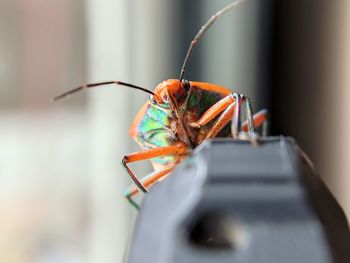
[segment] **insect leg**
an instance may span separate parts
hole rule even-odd
[[[232,119],[233,117],[232,128],[232,134],[234,138],[237,138],[239,129],[240,129],[240,110],[241,98],[239,94],[235,93],[234,93],[230,95],[234,100],[223,112],[213,125],[206,135],[205,139],[207,139],[215,137]]]
[[[235,103],[231,103],[224,111],[216,121],[208,132],[205,138],[205,139],[214,138],[227,124],[231,121],[234,114],[235,108]]]
[[[200,119],[195,122],[190,123],[190,127],[199,128],[205,125],[215,118],[232,104],[235,103],[235,99],[232,93],[217,102],[208,109],[200,118]],[[255,114],[253,118],[253,121],[248,119],[252,118],[252,113],[251,106],[249,98],[241,98],[246,100],[248,121],[244,122],[242,126],[243,131],[247,132],[249,127],[250,122],[250,131],[254,131],[254,128],[259,126],[262,124],[266,126],[267,122],[267,110],[262,110]],[[263,129],[263,136],[265,132],[266,134],[266,129]]]
[[[164,147],[159,147],[141,151],[137,152],[124,156],[122,163],[125,169],[130,177],[134,182],[137,186],[143,193],[147,193],[147,189],[145,187],[138,179],[134,174],[127,164],[130,163],[138,161],[146,160],[157,157],[166,155],[179,154],[185,154],[187,149],[185,145],[181,144],[177,144],[177,145],[168,146]]]
[[[262,136],[266,136],[267,130],[267,112],[266,110],[262,110],[253,116],[252,117],[251,110],[251,106],[247,104],[247,118],[248,118],[242,126],[242,130],[243,132],[239,134],[240,138],[244,140],[249,140],[252,144],[256,146],[260,144],[259,136],[255,133],[255,127],[258,126],[263,125],[263,127]],[[247,102],[249,102],[248,98],[247,97]]]
[[[231,125],[231,129],[232,137],[236,139],[236,137],[237,139],[239,134],[241,123],[241,105],[242,97],[237,93],[233,93],[233,95],[236,101],[235,106],[236,106],[235,109],[233,119]]]
[[[195,128],[199,128],[205,125],[212,120],[222,112],[233,103],[235,102],[235,100],[232,93],[229,95],[223,98],[210,107],[200,118],[200,119],[195,122],[190,123],[190,127],[191,126]]]
[[[254,126],[257,127],[258,127],[261,125],[266,125],[266,127],[263,126],[263,136],[266,136],[267,131],[267,125],[268,117],[267,110],[264,109],[256,113],[253,117]],[[248,132],[249,128],[248,120],[244,122],[242,126],[242,131],[247,132]]]
[[[246,108],[247,116],[248,128],[249,132],[255,134],[255,127],[253,119],[252,107],[250,98],[248,96],[246,99]]]
[[[146,187],[153,185],[153,184],[162,179],[170,173],[174,168],[174,166],[172,166],[159,171],[157,171],[150,174],[144,177],[141,181],[142,185]],[[139,188],[138,188],[134,185],[132,185],[125,189],[124,194],[124,195],[132,206],[138,210],[139,208],[138,204],[132,199],[132,197],[140,192]]]
[[[237,94],[237,103],[233,102],[224,110],[220,116],[216,121],[208,132],[205,139],[213,138],[233,119],[232,126],[232,132],[237,136],[232,136],[237,138],[240,125],[240,106],[241,102],[240,95]],[[252,117],[252,122],[250,125],[254,127],[258,127],[262,124],[267,120],[267,110],[261,110]],[[243,123],[242,128],[241,126],[242,131],[248,132],[249,128],[249,119]]]

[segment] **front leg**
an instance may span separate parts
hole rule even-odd
[[[229,106],[235,102],[235,98],[234,98],[233,94],[230,94],[220,100],[210,107],[200,118],[200,119],[195,122],[190,123],[190,126],[194,128],[199,128],[207,124],[208,123],[229,107]]]
[[[137,152],[124,156],[122,163],[125,169],[130,177],[134,182],[141,192],[146,193],[147,193],[147,189],[145,187],[135,175],[131,169],[129,168],[128,163],[130,163],[138,161],[147,160],[158,157],[168,155],[172,155],[176,154],[178,155],[185,154],[187,150],[187,148],[184,144],[178,143],[178,144],[170,146],[162,147],[158,147],[141,151]]]
[[[245,102],[247,109],[247,116],[248,120],[241,126],[242,131],[247,132],[249,131],[251,134],[255,134],[255,127],[257,127],[267,120],[266,114],[265,110],[258,112],[256,115],[252,116],[252,112],[249,98],[247,98],[236,93],[233,93],[223,98],[210,107],[200,118],[200,119],[195,122],[190,123],[190,126],[194,128],[200,128],[205,125],[211,121],[219,115],[218,119],[215,122],[206,135],[204,139],[214,138],[232,119],[232,134],[234,138],[238,138],[240,127],[240,111],[241,103]]]
[[[146,187],[150,186],[159,181],[169,174],[170,173],[171,173],[175,166],[174,165],[166,168],[162,170],[154,172],[146,176],[141,180],[141,184],[145,187]],[[132,206],[138,210],[139,210],[139,206],[132,198],[132,197],[140,192],[139,188],[138,188],[134,185],[132,185],[125,189],[124,194],[124,195]]]
[[[234,106],[236,104],[232,104],[227,107],[227,108],[220,116],[208,132],[205,138],[206,139],[214,138],[232,119],[236,119],[239,117],[234,116],[237,111]],[[251,121],[253,124],[249,125],[249,120],[245,121],[242,125],[241,130],[249,135],[250,134],[246,132],[249,132],[255,129],[249,128],[249,126],[258,127],[267,121],[267,112],[266,110],[262,110],[255,114],[254,114]],[[236,123],[235,125],[234,120],[232,123],[234,124],[232,128],[233,135],[234,139],[239,137],[239,130],[236,128],[240,126]],[[256,132],[249,133],[253,135],[256,134],[254,133]]]

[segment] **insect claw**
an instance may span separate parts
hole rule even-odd
[[[125,197],[132,207],[134,208],[138,211],[140,210],[140,206],[134,201],[130,195],[126,195]]]
[[[238,137],[241,141],[242,140],[250,141],[251,144],[256,147],[260,145],[261,141],[260,143],[260,138],[256,133],[246,132],[243,132],[239,133]]]

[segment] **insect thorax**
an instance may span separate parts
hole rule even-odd
[[[186,140],[182,139],[186,136],[190,139],[190,144],[187,143],[189,148],[195,148],[205,136],[212,126],[216,119],[213,120],[199,129],[190,127],[189,123],[197,121],[208,109],[226,95],[214,91],[206,90],[196,86],[192,86],[187,98],[178,108],[179,117],[172,108],[164,108],[148,103],[144,114],[137,127],[137,134],[134,138],[140,146],[144,149],[159,147],[163,147],[176,144],[178,142],[182,142],[186,144]],[[174,162],[176,158],[172,156],[165,156],[167,157],[155,158],[154,161],[163,164]],[[229,124],[219,135],[219,137],[227,137],[230,133]]]

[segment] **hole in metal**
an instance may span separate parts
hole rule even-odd
[[[199,217],[189,229],[189,240],[190,244],[196,247],[204,249],[223,250],[230,250],[237,249],[243,245],[246,241],[246,237],[244,229],[230,217],[226,215],[212,214],[208,214]]]

